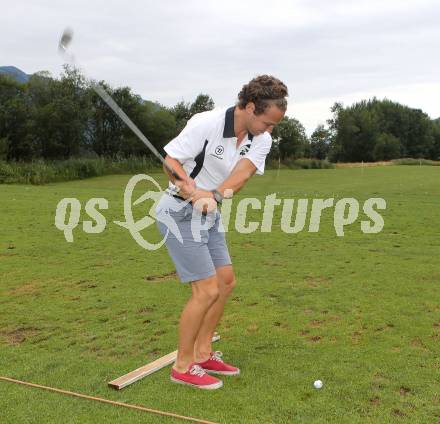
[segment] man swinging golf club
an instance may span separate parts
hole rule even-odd
[[[171,371],[171,381],[204,389],[216,389],[222,387],[223,381],[209,374],[226,375],[239,375],[240,369],[223,361],[221,352],[213,352],[211,346],[212,337],[223,313],[226,301],[235,286],[235,277],[224,233],[221,229],[221,216],[215,205],[221,203],[226,193],[237,193],[254,174],[263,174],[266,157],[270,151],[272,140],[270,133],[282,119],[286,111],[288,90],[285,84],[273,76],[263,75],[255,78],[243,87],[238,96],[238,104],[234,107],[195,114],[179,135],[165,146],[166,161],[170,166],[164,168],[170,180],[169,187],[156,207],[157,225],[162,235],[167,235],[166,246],[182,283],[191,283],[192,295],[182,311],[179,326],[179,338],[177,359]],[[198,214],[202,225],[197,238],[193,233],[192,223],[193,213]],[[176,224],[180,234],[168,230],[166,223],[171,217]],[[170,167],[182,180],[177,180],[170,171]]]

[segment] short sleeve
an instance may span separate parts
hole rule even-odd
[[[272,139],[269,133],[265,133],[262,135],[257,137],[260,139],[258,141],[255,137],[249,150],[244,157],[250,160],[254,164],[257,169],[256,173],[259,175],[264,175],[265,163],[266,158],[270,151],[272,143]]]
[[[200,119],[195,119],[196,115],[188,121],[185,127],[178,136],[169,142],[164,148],[165,152],[171,157],[178,160],[182,163],[187,160],[194,159],[203,149],[205,140],[207,139],[207,133],[208,127],[205,122]]]

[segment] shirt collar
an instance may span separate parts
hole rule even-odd
[[[234,116],[235,106],[231,106],[233,107],[228,108],[225,113],[225,122],[223,134],[223,138],[231,138],[236,136],[234,130]],[[251,142],[254,136],[252,134],[248,133],[248,138]]]
[[[223,134],[223,138],[230,138],[235,137],[234,126],[234,116],[235,106],[232,106],[226,110],[225,117],[225,122]]]

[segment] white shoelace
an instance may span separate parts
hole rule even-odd
[[[223,354],[221,351],[217,351],[213,352],[213,353],[211,357],[211,359],[219,362],[223,362],[224,361],[220,358],[224,355]]]
[[[206,373],[203,368],[198,365],[193,365],[190,370],[190,374],[195,375],[201,377],[203,377]]]

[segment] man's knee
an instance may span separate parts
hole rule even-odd
[[[214,276],[207,279],[202,280],[192,283],[192,287],[193,297],[202,303],[211,305],[218,299],[219,295],[219,289],[217,280],[218,279]]]
[[[236,284],[235,274],[231,271],[229,272],[223,273],[220,275],[218,275],[219,287],[221,294],[226,296],[230,296]]]
[[[228,297],[232,292],[236,285],[236,281],[234,276],[232,279],[225,281],[226,293]]]

